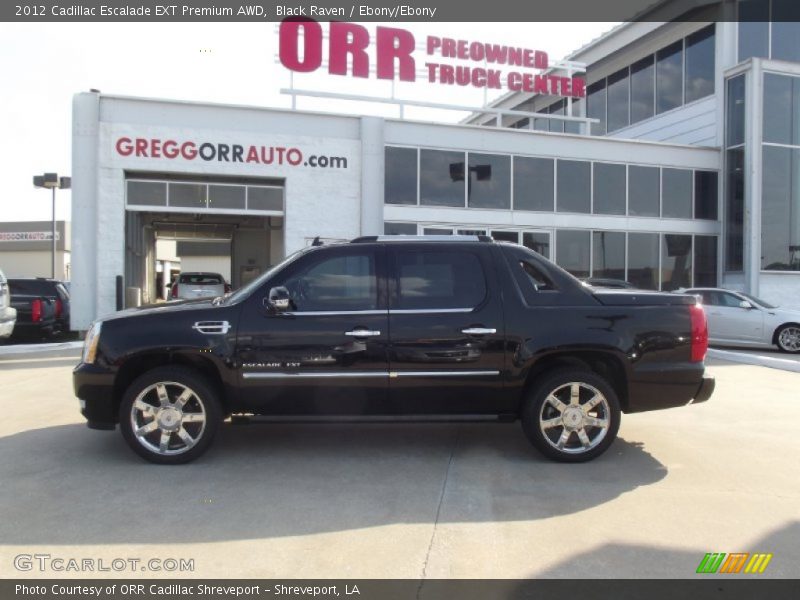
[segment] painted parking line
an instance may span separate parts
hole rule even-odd
[[[777,369],[796,372],[800,373],[800,362],[791,359],[779,358],[772,356],[748,352],[737,352],[710,348],[707,355],[711,358],[716,358],[739,363],[757,365]]]

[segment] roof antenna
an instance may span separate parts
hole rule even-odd
[[[313,247],[322,246],[323,244],[323,242],[321,241],[319,236],[316,236],[312,242],[311,246]]]

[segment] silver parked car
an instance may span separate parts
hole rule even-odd
[[[11,336],[15,326],[17,314],[16,309],[10,306],[10,290],[4,274],[0,269],[0,340],[8,339]]]
[[[204,272],[184,272],[179,275],[172,286],[171,295],[173,299],[186,299],[213,298],[222,296],[230,290],[230,286],[225,281],[222,275],[218,273]]]
[[[741,292],[718,288],[689,288],[678,291],[700,297],[707,315],[710,344],[768,347],[777,346],[782,352],[800,353],[800,310],[792,309],[783,309],[751,295]]]

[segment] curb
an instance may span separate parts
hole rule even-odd
[[[83,347],[83,341],[70,341],[68,342],[49,343],[37,344],[22,344],[7,346],[0,346],[0,357],[6,356],[10,356],[18,354],[35,354],[68,350],[79,349]]]
[[[716,358],[739,363],[757,365],[780,370],[796,372],[800,373],[800,362],[792,360],[772,357],[763,355],[735,352],[709,348],[708,352],[708,356],[712,358]]]

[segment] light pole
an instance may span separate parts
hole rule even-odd
[[[55,279],[56,275],[56,226],[55,199],[56,189],[69,189],[71,186],[71,178],[66,176],[59,177],[56,173],[43,173],[45,174],[33,177],[33,184],[35,187],[52,189],[52,228],[51,232],[52,236],[51,265],[51,278]]]

